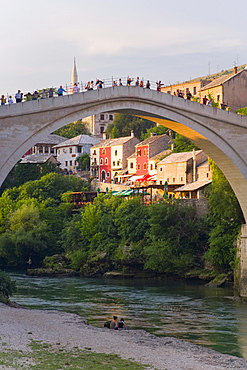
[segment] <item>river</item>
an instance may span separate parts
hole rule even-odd
[[[239,302],[234,299],[234,290],[225,288],[210,288],[198,283],[186,282],[146,280],[129,279],[123,280],[99,279],[90,279],[75,277],[69,278],[61,277],[57,278],[35,277],[29,277],[22,273],[12,272],[8,275],[17,282],[18,292],[10,299],[24,306],[31,308],[60,310],[75,313],[86,318],[91,325],[102,327],[105,321],[115,315],[124,318],[127,324],[133,328],[141,328],[159,336],[171,336],[182,339],[214,349],[222,353],[230,354],[247,359],[247,304]]]

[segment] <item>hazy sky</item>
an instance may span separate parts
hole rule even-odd
[[[1,36],[0,49],[0,94],[13,93],[18,89],[27,92],[39,88],[70,84],[74,55],[76,58],[79,80],[85,82],[90,79],[127,76],[139,76],[153,81],[160,80],[165,84],[174,83],[205,75],[233,67],[234,63],[239,65],[247,63],[246,33],[247,27],[246,17],[247,11],[247,1],[211,0],[204,1],[186,0],[86,0],[0,0],[0,32]]]

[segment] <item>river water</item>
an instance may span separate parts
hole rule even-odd
[[[182,339],[214,349],[220,352],[230,354],[247,359],[247,304],[239,302],[234,299],[234,290],[223,288],[210,288],[190,282],[182,282],[130,279],[122,280],[100,279],[90,279],[75,277],[69,278],[61,277],[57,278],[35,277],[29,277],[22,273],[8,273],[12,279],[17,282],[18,292],[11,299],[24,306],[31,308],[60,310],[75,313],[86,318],[91,325],[102,327],[105,321],[115,315],[124,318],[126,323],[133,328],[141,328],[159,336],[171,336]]]

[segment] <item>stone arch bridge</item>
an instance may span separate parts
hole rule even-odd
[[[153,90],[136,87],[119,86],[101,89],[55,98],[50,98],[4,106],[0,106],[0,186],[12,168],[26,151],[48,134],[67,124],[94,114],[105,112],[116,112],[132,114],[144,118],[152,120],[169,128],[188,138],[214,160],[227,178],[237,197],[246,221],[247,219],[247,117],[176,97]],[[243,266],[240,279],[243,293],[245,285],[246,290],[242,295],[247,296],[247,228],[243,224],[241,241],[245,248],[241,247],[241,261]]]

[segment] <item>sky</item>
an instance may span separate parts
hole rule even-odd
[[[25,92],[55,86],[70,84],[74,56],[76,60],[79,81],[84,82],[97,78],[104,79],[129,75],[134,78],[138,76],[154,81],[161,80],[166,85],[172,84],[207,75],[247,63],[246,30],[247,1],[210,0],[206,2],[191,0],[123,0],[17,0],[0,0],[0,32],[1,36],[0,49],[0,94],[13,94],[19,89]]]

